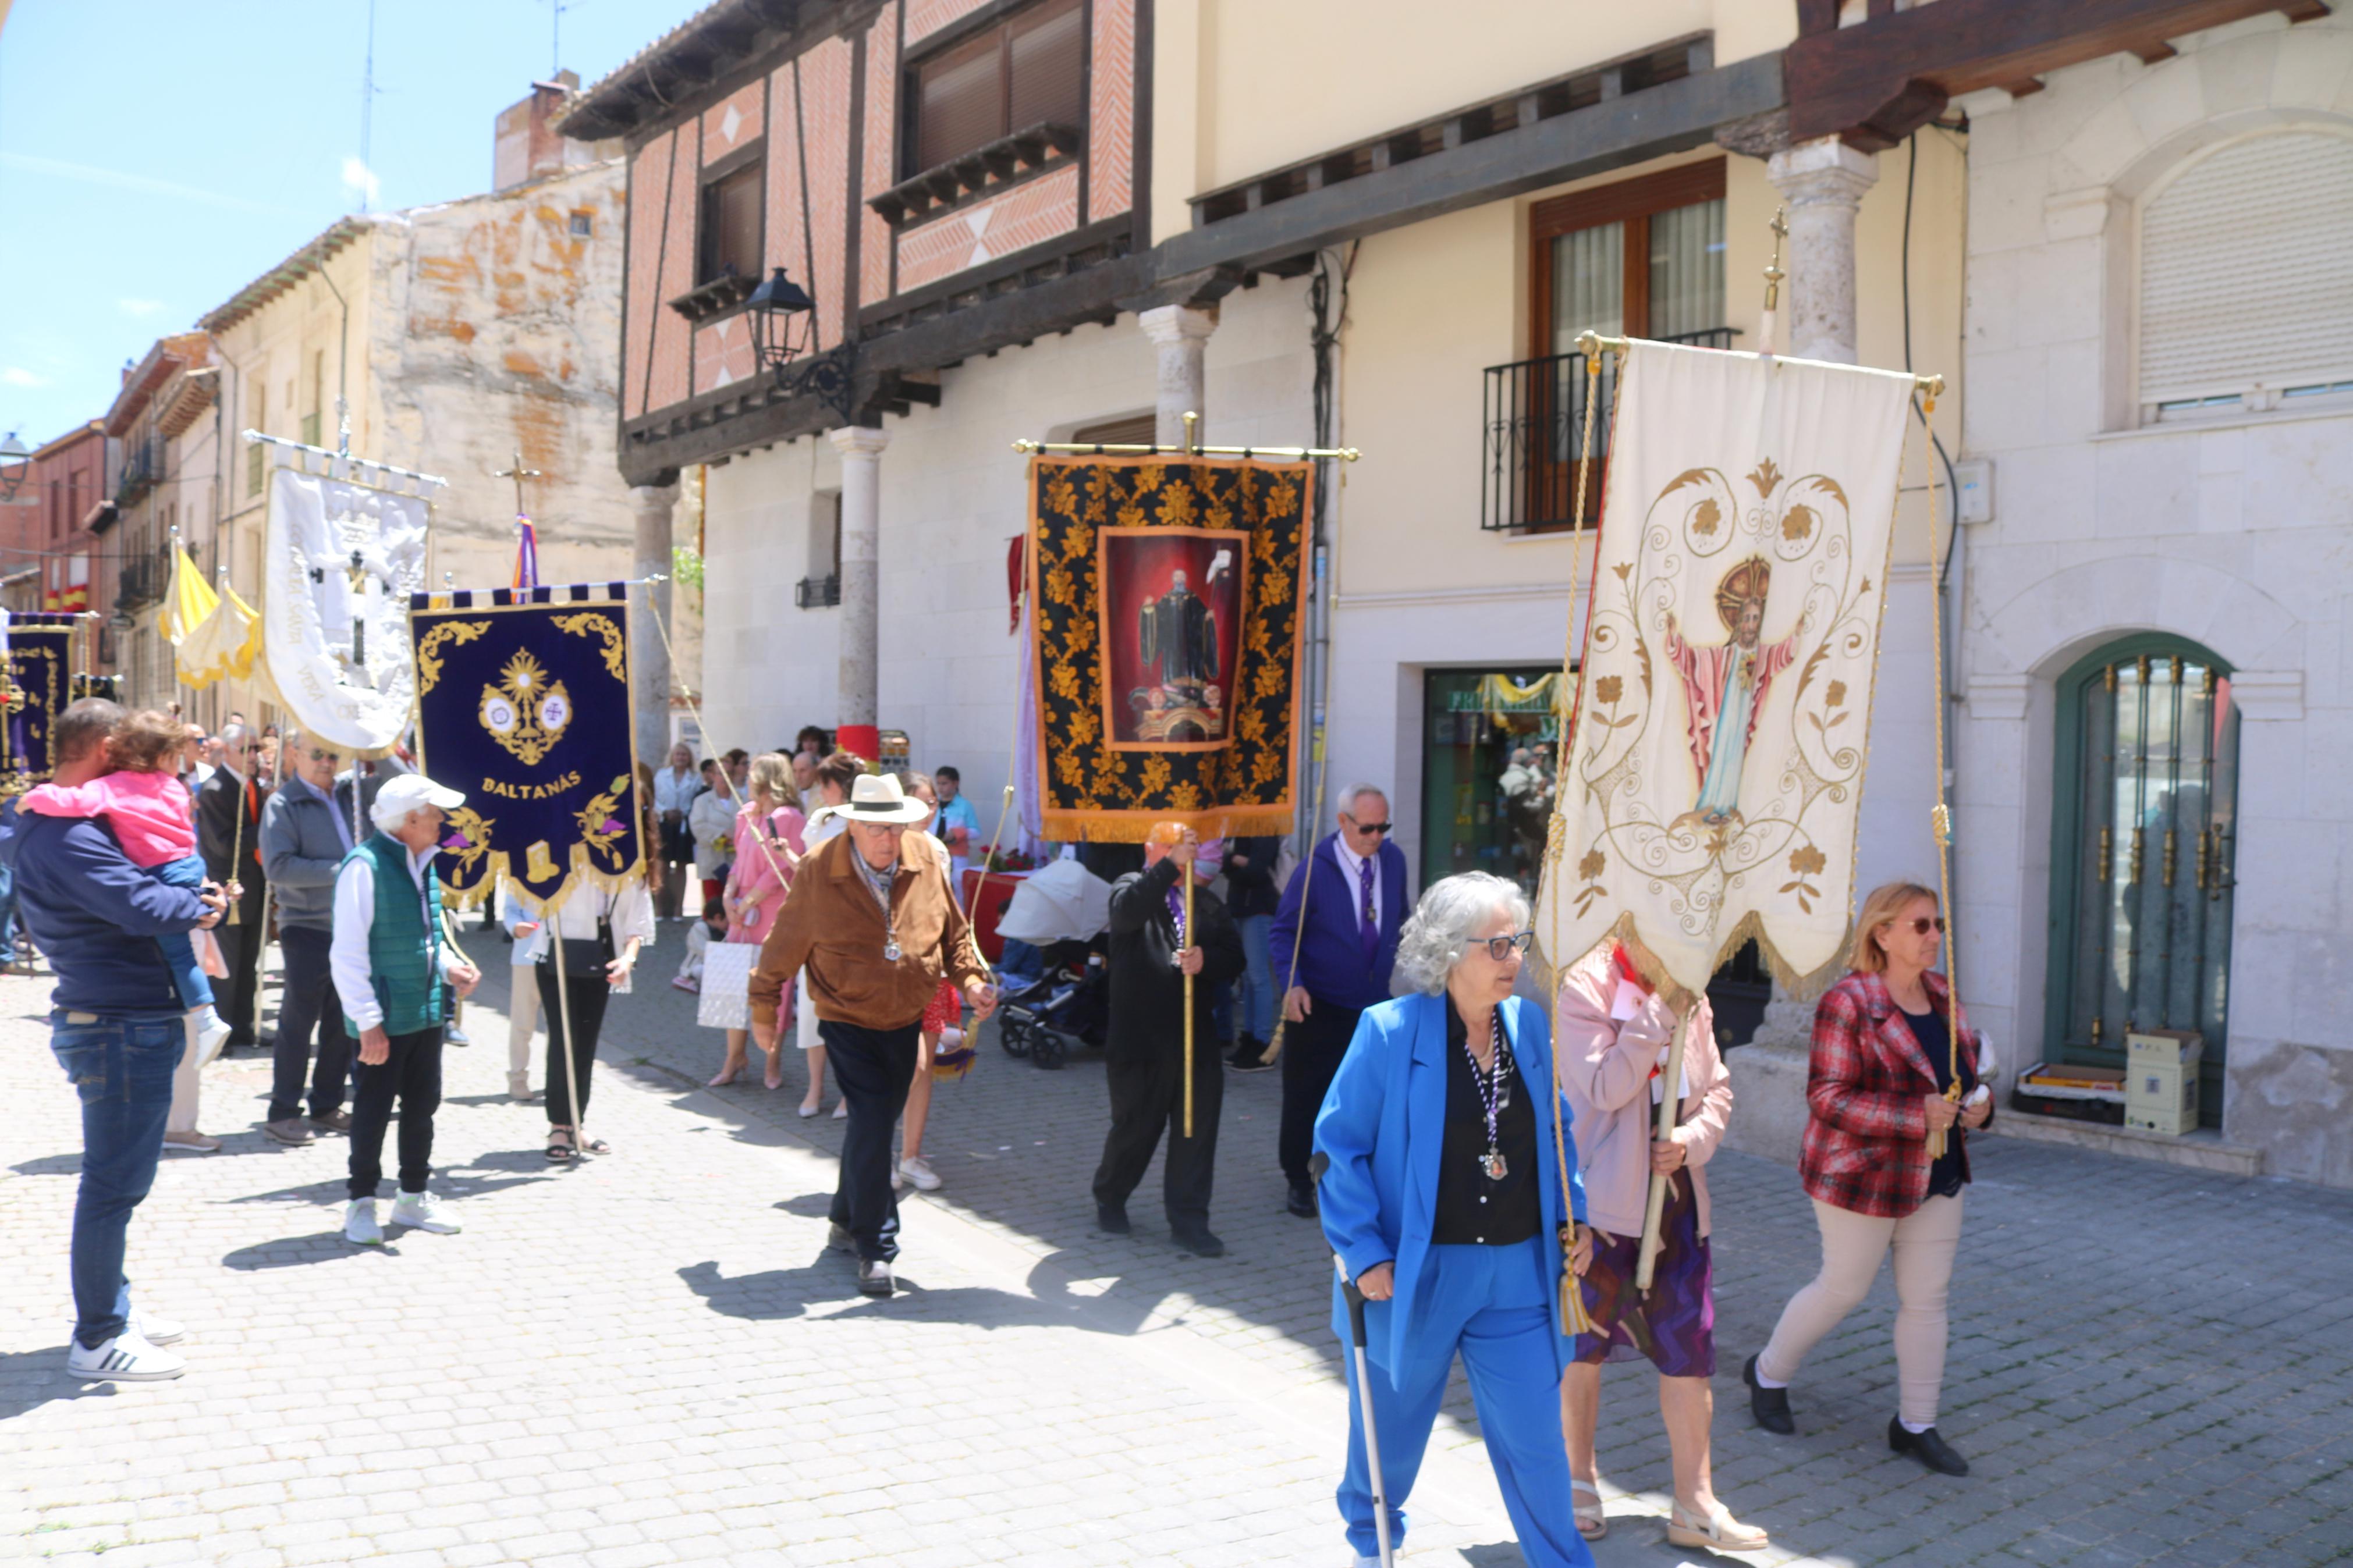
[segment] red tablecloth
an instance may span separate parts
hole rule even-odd
[[[1003,940],[997,933],[997,923],[1022,879],[1029,874],[1025,871],[1001,871],[987,873],[969,868],[963,873],[962,894],[972,911],[976,940],[984,956],[992,965],[1002,961]]]

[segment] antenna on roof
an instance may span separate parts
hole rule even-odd
[[[549,0],[551,6],[551,59],[550,79],[554,79],[561,71],[560,26],[562,13],[573,7],[563,3],[563,0]]]
[[[371,157],[372,107],[375,91],[373,77],[373,48],[375,15],[375,0],[369,0],[366,41],[364,68],[362,115],[359,161],[362,166],[358,188],[359,209],[363,214],[368,210],[370,195],[369,185],[373,171]]]

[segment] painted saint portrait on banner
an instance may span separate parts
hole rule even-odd
[[[1221,746],[1230,740],[1229,679],[1235,667],[1249,534],[1236,531],[1112,528],[1098,531],[1103,630],[1105,729],[1113,746]]]
[[[1737,817],[1743,769],[1773,681],[1793,663],[1808,617],[1802,616],[1797,627],[1770,646],[1760,646],[1772,567],[1762,556],[1751,556],[1727,571],[1714,593],[1716,614],[1729,636],[1725,643],[1696,647],[1685,641],[1672,608],[1663,611],[1663,643],[1669,660],[1681,678],[1686,701],[1686,730],[1695,773],[1696,801],[1688,816],[1714,827]]]

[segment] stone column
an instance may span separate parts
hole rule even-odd
[[[673,677],[669,648],[662,633],[671,626],[672,516],[680,489],[675,485],[632,487],[629,493],[636,528],[632,577],[641,580],[659,573],[665,579],[659,583],[640,583],[630,589],[630,649],[635,743],[638,759],[658,770],[664,765],[670,743],[670,715]]]
[[[1137,319],[1157,351],[1156,442],[1165,447],[1182,446],[1186,437],[1183,415],[1189,410],[1202,416],[1203,426],[1197,426],[1197,439],[1206,423],[1204,360],[1206,342],[1219,322],[1217,307],[1202,309],[1173,304],[1143,310]]]
[[[841,457],[838,726],[878,724],[879,554],[879,458],[890,437],[881,428],[854,426],[834,429],[828,437]]]
[[[1876,157],[1857,152],[1833,136],[1802,143],[1773,154],[1767,163],[1767,177],[1787,202],[1789,230],[1789,299],[1787,353],[1793,357],[1851,364],[1857,363],[1856,323],[1855,227],[1860,199],[1877,179]]]

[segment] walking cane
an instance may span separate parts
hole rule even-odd
[[[1394,1568],[1394,1552],[1389,1531],[1388,1508],[1377,1440],[1374,1404],[1369,1381],[1366,1299],[1356,1282],[1349,1278],[1344,1259],[1335,1251],[1332,1260],[1349,1314],[1354,1377],[1357,1393],[1375,1519],[1379,1563],[1385,1568]],[[1318,1184],[1329,1164],[1328,1156],[1318,1151],[1311,1159],[1311,1174]]]

